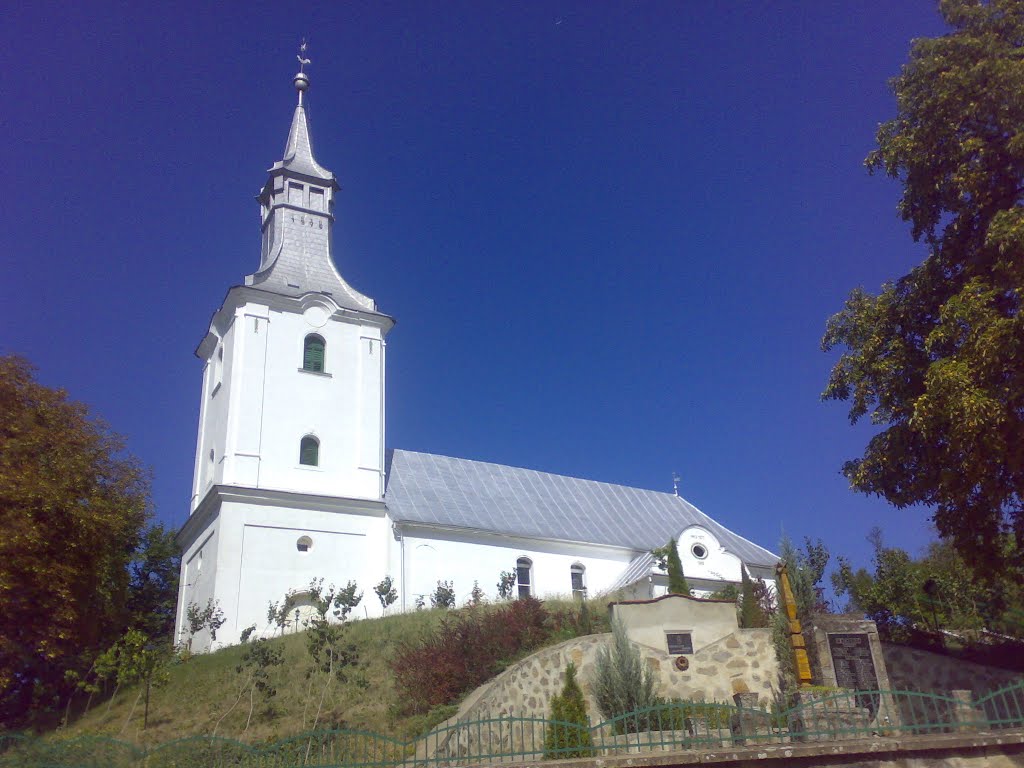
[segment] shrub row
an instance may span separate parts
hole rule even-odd
[[[438,630],[416,642],[402,645],[395,656],[393,669],[400,698],[409,712],[422,712],[434,706],[453,702],[462,694],[484,683],[516,659],[542,645],[549,637],[548,612],[537,599],[525,598],[495,607],[473,607],[446,616]]]

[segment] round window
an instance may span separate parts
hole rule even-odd
[[[303,536],[298,539],[297,543],[297,547],[298,551],[303,552],[309,551],[312,547],[312,541],[310,537],[306,536]]]
[[[699,544],[694,544],[691,548],[691,552],[695,558],[702,560],[706,558],[708,554],[708,551],[704,545],[697,543]]]

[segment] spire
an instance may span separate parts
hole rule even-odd
[[[293,171],[330,180],[334,178],[332,173],[318,164],[313,155],[313,149],[303,97],[310,84],[309,78],[303,68],[311,63],[310,59],[304,57],[307,45],[303,39],[297,58],[300,64],[300,70],[292,79],[298,94],[298,103],[295,110],[284,153],[280,166]]]
[[[246,284],[283,295],[297,297],[312,293],[327,294],[340,307],[360,311],[377,311],[374,301],[350,286],[338,272],[333,256],[334,197],[340,187],[333,173],[317,163],[313,155],[311,138],[303,97],[310,84],[304,69],[311,61],[304,57],[306,46],[304,40],[298,58],[301,70],[292,79],[300,97],[293,116],[283,158],[269,169],[269,178],[257,198],[261,208],[262,243],[260,265],[256,272],[246,277]]]

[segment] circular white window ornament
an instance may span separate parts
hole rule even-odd
[[[305,321],[313,328],[320,328],[325,325],[331,313],[325,307],[318,305],[314,305],[307,308],[303,313]]]
[[[696,543],[691,546],[691,553],[696,559],[701,560],[705,559],[708,555],[708,551],[704,544]]]

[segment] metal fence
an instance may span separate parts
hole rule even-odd
[[[455,723],[437,728],[424,737],[407,742],[364,731],[328,730],[301,734],[269,745],[253,746],[231,739],[199,736],[175,740],[147,750],[112,738],[89,736],[65,740],[31,738],[19,735],[0,735],[0,768],[295,768],[302,766],[361,768],[449,768],[474,762],[507,763],[578,757],[599,757],[667,751],[861,739],[882,736],[924,736],[943,733],[982,732],[1024,728],[1024,680],[978,698],[961,691],[949,696],[913,691],[798,692],[795,705],[785,709],[746,708],[724,704],[677,701],[630,713],[591,726],[543,719],[505,716]]]

